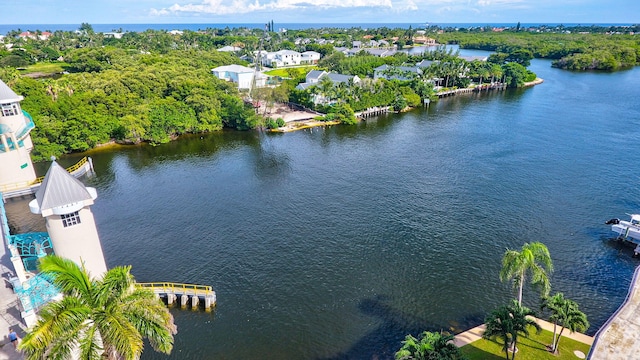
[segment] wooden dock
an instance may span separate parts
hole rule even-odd
[[[473,87],[446,90],[437,92],[436,94],[439,98],[457,95],[458,94],[463,94],[475,92],[494,90],[506,90],[506,84],[497,83],[499,84],[487,85],[480,85]]]
[[[354,114],[357,118],[364,119],[368,117],[376,116],[384,114],[390,112],[391,107],[387,106],[388,107],[377,107],[369,108],[360,112],[358,112]]]
[[[192,308],[199,308],[201,300],[205,310],[211,310],[216,304],[216,295],[211,286],[178,283],[160,282],[158,283],[137,283],[136,285],[142,288],[147,288],[153,291],[157,297],[166,299],[168,305],[173,305],[179,298],[181,307],[186,308],[189,303]]]
[[[36,193],[44,178],[44,176],[36,178],[33,182],[24,182],[0,185],[0,193],[2,193],[2,199],[3,201],[9,198],[31,195]],[[91,157],[84,157],[76,164],[66,169],[70,174],[77,178],[89,173],[93,173],[93,165]]]

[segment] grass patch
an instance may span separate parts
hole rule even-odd
[[[60,73],[64,71],[64,67],[63,66],[67,63],[59,62],[40,62],[29,66],[22,72],[25,74],[36,73],[51,74]]]
[[[537,335],[534,329],[530,334],[529,338],[520,337],[518,343],[518,351],[515,357],[518,360],[542,360],[546,359],[561,360],[575,360],[579,358],[573,353],[576,349],[587,355],[590,349],[590,346],[563,336],[560,341],[559,354],[555,355],[546,350],[546,345],[552,342],[552,332],[544,330]],[[505,354],[503,350],[503,344],[499,339],[491,340],[481,339],[464,346],[460,348],[462,352],[468,360],[492,360],[505,359]]]
[[[265,73],[266,75],[273,76],[279,76],[285,78],[293,77],[291,75],[295,74],[294,78],[302,75],[306,75],[309,71],[318,68],[314,65],[309,65],[311,66],[306,66],[286,68],[280,68],[271,70]]]

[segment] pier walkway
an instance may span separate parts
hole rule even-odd
[[[181,307],[186,307],[188,303],[191,303],[192,308],[198,308],[202,299],[205,310],[209,310],[216,305],[216,293],[213,291],[211,286],[196,285],[192,284],[172,283],[163,282],[165,283],[137,283],[136,285],[140,287],[150,289],[159,297],[166,298],[168,305],[172,305],[179,298]]]
[[[481,339],[486,328],[485,323],[474,328],[456,335],[455,334],[454,344],[459,347],[461,347]],[[594,343],[594,338],[584,334],[575,332],[576,333],[571,333],[566,329],[562,336],[564,337],[572,339],[585,344],[590,345]],[[544,320],[538,318],[532,317],[542,329],[553,332],[553,324]]]
[[[42,175],[31,182],[24,182],[0,185],[0,192],[2,195],[2,201],[9,198],[35,194],[44,178]],[[76,164],[66,169],[70,174],[77,178],[78,178],[88,173],[93,172],[93,168],[92,159],[89,157],[84,157]]]
[[[640,275],[640,266],[636,268],[626,299],[621,306],[598,331],[595,336],[595,340],[588,357],[589,359],[608,360],[622,360],[638,358],[640,351],[640,283],[639,279]]]
[[[354,113],[354,116],[361,119],[365,119],[369,117],[385,114],[391,111],[391,106],[386,106],[388,107],[375,107],[369,108],[360,112],[358,112]]]

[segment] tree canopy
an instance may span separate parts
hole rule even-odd
[[[40,320],[32,327],[19,345],[28,360],[45,359],[70,359],[73,352],[78,351],[81,359],[138,359],[144,348],[143,339],[147,339],[155,350],[169,354],[173,346],[173,336],[177,331],[171,315],[166,307],[150,290],[136,287],[134,278],[130,273],[130,267],[116,267],[106,272],[102,278],[91,278],[87,272],[72,261],[51,255],[41,259],[40,269],[42,274],[52,279],[54,285],[60,289],[63,294],[62,300],[49,302],[39,312]]]

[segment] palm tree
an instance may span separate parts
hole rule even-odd
[[[542,296],[547,296],[550,290],[550,283],[548,277],[548,272],[552,272],[553,268],[548,249],[542,242],[534,242],[532,243],[525,243],[522,248],[521,252],[507,249],[503,257],[500,275],[500,280],[503,281],[512,279],[515,287],[519,287],[518,303],[522,304],[522,296],[526,273],[531,272],[532,284],[541,288]]]
[[[426,331],[421,334],[421,338],[417,339],[411,335],[407,335],[400,350],[395,355],[395,360],[406,360],[410,359],[421,360],[455,360],[464,359],[458,347],[453,342],[454,336],[447,333],[430,332]]]
[[[494,310],[485,320],[486,327],[482,337],[486,339],[496,338],[496,337],[501,339],[503,343],[503,350],[506,355],[506,359],[509,360],[509,346],[513,340],[512,338],[513,328],[512,318],[507,307],[503,306]]]
[[[154,350],[169,354],[173,346],[173,335],[177,333],[172,317],[167,308],[149,290],[136,287],[134,278],[130,273],[130,267],[117,267],[107,271],[101,279],[91,279],[86,271],[70,260],[54,256],[47,256],[41,260],[40,269],[42,274],[52,279],[53,284],[61,290],[64,296],[61,300],[48,303],[40,312],[40,319],[24,338],[19,347],[24,353],[26,359],[69,359],[72,352],[77,352],[81,359],[139,359],[144,347],[143,338],[147,338]]]
[[[577,303],[569,299],[565,299],[563,293],[557,293],[551,297],[544,298],[541,308],[543,309],[548,308],[552,314],[549,319],[554,323],[554,328],[553,341],[551,346],[551,350],[554,354],[558,351],[559,341],[565,328],[569,329],[571,333],[578,331],[585,331],[589,326],[589,325],[586,315],[579,310]],[[561,326],[560,333],[556,336],[556,330],[557,325]]]
[[[534,327],[538,333],[541,331],[540,326],[531,318],[534,314],[529,308],[521,306],[515,299],[511,304],[503,306],[493,311],[486,319],[486,328],[482,338],[489,339],[496,337],[502,338],[504,344],[503,349],[506,355],[506,359],[509,360],[509,352],[513,353],[511,359],[515,359],[515,354],[517,350],[517,342],[520,335],[529,336],[529,327]]]

